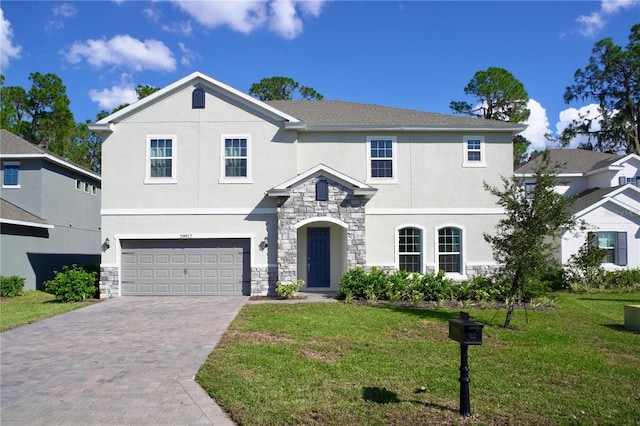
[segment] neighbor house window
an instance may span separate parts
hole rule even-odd
[[[147,176],[146,183],[168,183],[176,181],[176,135],[169,136],[147,136]]]
[[[19,163],[13,162],[3,163],[4,172],[3,183],[3,187],[7,188],[8,187],[12,187],[16,188],[19,187]]]
[[[608,263],[623,266],[627,266],[627,243],[626,232],[603,231],[590,234],[596,236],[598,247],[605,250],[605,256],[602,263]]]
[[[439,269],[447,273],[462,273],[461,250],[461,231],[459,228],[451,227],[446,227],[438,230],[438,255]]]
[[[222,148],[221,181],[226,182],[246,182],[250,180],[250,138],[247,136],[222,136]]]
[[[367,137],[368,163],[368,178],[378,181],[396,181],[396,141],[395,137]]]
[[[463,166],[468,167],[482,167],[486,166],[484,148],[484,137],[474,137],[468,136],[463,138],[464,146],[463,153],[464,151]]]
[[[533,194],[535,187],[535,182],[525,182],[524,186],[525,194],[526,199],[530,200],[533,199]]]
[[[398,251],[399,255],[398,264],[399,269],[411,272],[422,272],[422,232],[420,229],[412,227],[406,227],[408,228],[403,228],[398,231]]]

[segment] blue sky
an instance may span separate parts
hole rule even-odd
[[[19,1],[3,0],[1,4],[1,68],[6,84],[30,88],[30,72],[55,73],[63,79],[76,121],[93,120],[98,112],[135,100],[134,88],[139,84],[163,87],[197,70],[245,92],[264,77],[286,76],[315,89],[327,98],[451,114],[449,103],[453,100],[473,101],[462,91],[476,71],[494,67],[504,67],[523,83],[530,96],[532,114],[526,135],[537,149],[544,147],[544,133],[556,133],[580,110],[589,110],[588,102],[566,105],[563,100],[564,89],[572,83],[575,70],[586,67],[594,42],[610,36],[617,45],[626,46],[631,27],[640,21],[640,0],[602,1],[473,1],[271,1]]]

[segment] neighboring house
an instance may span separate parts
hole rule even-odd
[[[103,197],[102,204],[102,238],[112,243],[102,256],[101,296],[156,294],[274,294],[276,281],[305,280],[305,291],[337,290],[342,273],[355,266],[427,272],[441,269],[457,279],[496,267],[490,249],[481,234],[493,230],[502,213],[493,196],[483,189],[483,182],[499,185],[501,175],[512,175],[512,137],[526,127],[517,124],[338,101],[284,101],[262,102],[201,73],[196,72],[89,126],[103,135],[102,158]]]
[[[99,264],[101,245],[100,222],[100,193],[101,179],[98,174],[76,165],[5,130],[0,130],[0,155],[2,187],[0,194],[0,273],[3,277],[16,275],[25,278],[25,289],[44,289],[44,281],[54,278],[54,270],[61,270],[63,265]]]
[[[576,218],[585,221],[589,228],[583,232],[567,232],[562,236],[559,258],[564,264],[586,242],[588,232],[595,232],[600,247],[608,250],[602,266],[606,269],[640,268],[640,156],[633,154],[624,156],[577,149],[555,149],[550,151],[551,163],[559,165],[560,171],[557,176],[562,183],[556,190],[564,195],[574,195],[578,197],[571,208]],[[526,185],[535,185],[532,175],[539,158],[526,163],[515,170],[515,176],[521,178]]]

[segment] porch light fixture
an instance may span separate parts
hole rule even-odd
[[[108,237],[107,237],[104,242],[105,249],[109,249],[110,247],[110,241]]]

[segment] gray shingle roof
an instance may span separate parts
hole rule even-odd
[[[0,129],[0,153],[5,154],[51,154],[51,153],[24,139],[4,129]]]
[[[492,120],[479,119],[462,116],[433,113],[368,104],[333,100],[285,100],[281,101],[268,101],[267,104],[314,127],[342,126],[347,127],[370,127],[374,126],[387,127],[396,127],[400,126],[413,127],[441,127],[445,128],[458,127],[466,128],[479,127],[487,127],[499,130],[506,130],[525,126],[514,123]]]
[[[584,173],[606,167],[623,157],[618,155],[579,149],[549,149],[551,164],[559,164],[562,173]],[[516,174],[521,174],[532,173],[541,160],[541,155],[518,167],[515,171]]]
[[[42,219],[23,209],[1,198],[0,199],[0,216],[2,219],[39,224],[43,225],[47,224],[46,220]]]
[[[579,194],[574,202],[570,208],[571,213],[575,214],[592,205],[599,201],[608,194],[614,191],[619,189],[619,187],[613,187],[609,188],[595,188],[586,190]]]

